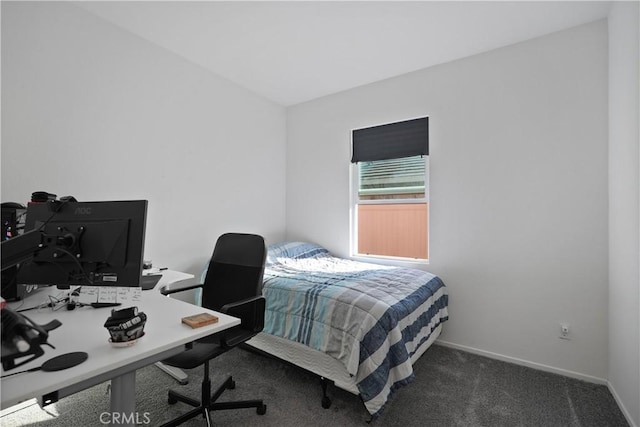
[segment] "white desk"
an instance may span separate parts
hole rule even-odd
[[[108,341],[109,333],[103,325],[110,314],[110,308],[79,307],[70,312],[64,308],[54,312],[49,309],[27,311],[23,313],[36,323],[43,324],[57,318],[63,325],[49,333],[49,341],[56,349],[44,346],[45,354],[36,360],[7,372],[10,373],[39,366],[51,357],[70,352],[83,351],[89,354],[88,360],[75,367],[57,372],[35,372],[18,374],[0,380],[1,394],[0,408],[6,408],[35,397],[42,404],[52,403],[61,398],[111,379],[111,412],[121,414],[135,414],[135,370],[182,352],[185,344],[209,335],[240,324],[239,319],[167,297],[156,291],[143,291],[141,303],[136,304],[139,310],[147,315],[145,334],[135,345],[123,348],[112,347]],[[181,323],[181,317],[208,311],[219,317],[218,323],[194,329]],[[41,301],[36,293],[27,300],[29,307]],[[53,293],[59,291],[52,287]]]

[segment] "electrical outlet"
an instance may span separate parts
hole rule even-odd
[[[560,333],[559,337],[560,339],[569,340],[571,339],[570,334],[570,328],[569,324],[565,323],[561,323],[560,326]]]

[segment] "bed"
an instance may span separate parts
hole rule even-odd
[[[250,346],[308,370],[344,389],[360,396],[372,418],[377,418],[382,412],[387,401],[396,389],[411,382],[414,378],[412,365],[437,338],[448,315],[447,309],[448,297],[447,290],[440,278],[423,270],[384,266],[335,257],[320,245],[304,242],[286,242],[269,246],[265,269],[263,294],[266,298],[265,328],[260,334],[248,342]],[[323,407],[330,405],[324,381]]]

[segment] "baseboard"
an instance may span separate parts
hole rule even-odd
[[[639,426],[635,423],[627,409],[619,397],[615,389],[611,383],[607,381],[608,388],[621,411],[625,417],[630,426],[631,427],[637,427]]]
[[[447,347],[460,350],[494,359],[532,368],[535,369],[589,382],[604,385],[608,385],[608,381],[605,379],[579,373],[533,362],[522,359],[512,357],[475,348],[461,345],[438,339],[435,343]]]

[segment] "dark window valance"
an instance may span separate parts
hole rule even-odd
[[[353,148],[351,162],[382,160],[422,155],[428,155],[428,117],[355,130],[352,134]]]

